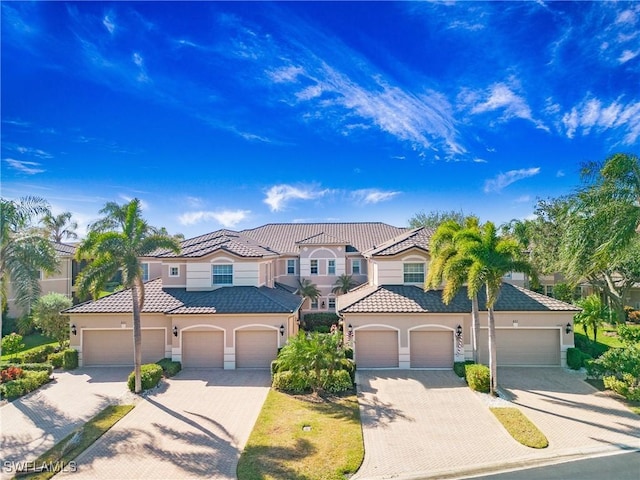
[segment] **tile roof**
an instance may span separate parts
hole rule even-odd
[[[170,251],[164,251],[156,252],[151,256],[156,256],[162,258],[173,258],[180,257],[195,258],[202,257],[217,251],[226,251],[241,257],[262,257],[275,255],[276,252],[252,239],[240,233],[229,230],[219,230],[201,236],[185,240],[180,243],[181,251],[178,255]]]
[[[291,313],[297,310],[302,304],[302,298],[286,291],[274,288],[242,286],[234,287],[224,287],[211,291],[198,292],[194,291],[188,291],[184,288],[163,288],[161,279],[156,279],[145,283],[145,299],[143,313],[186,314],[218,313]],[[132,299],[131,290],[127,289],[104,297],[96,301],[82,303],[64,311],[69,314],[92,313],[132,313]]]
[[[341,240],[331,235],[321,232],[310,237],[302,240],[297,241],[296,244],[301,245],[311,244],[320,245],[345,245],[349,243],[349,242],[345,240]]]
[[[424,227],[420,227],[415,229],[405,232],[380,244],[364,252],[363,255],[368,256],[385,256],[394,255],[415,247],[428,251],[430,240],[435,230]]]
[[[60,243],[56,242],[52,242],[52,246],[54,249],[57,255],[62,256],[71,256],[75,255],[76,247],[75,245]]]
[[[391,285],[384,286],[368,286],[338,297],[337,302],[337,308],[340,313],[465,313],[471,312],[471,304],[464,286],[447,306],[441,299],[442,290],[425,291],[417,286]],[[495,306],[495,311],[580,311],[578,307],[514,285],[503,283],[500,294]],[[486,302],[484,292],[480,292],[479,297],[479,303],[482,309]]]

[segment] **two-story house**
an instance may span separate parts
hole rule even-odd
[[[141,316],[144,363],[166,357],[181,361],[185,367],[266,368],[289,337],[297,334],[301,311],[335,311],[343,320],[345,339],[353,345],[356,361],[361,368],[451,368],[454,361],[471,357],[470,303],[462,293],[449,305],[443,305],[440,291],[423,292],[423,284],[428,270],[430,230],[400,228],[381,223],[335,223],[295,224],[271,224],[239,232],[222,230],[183,241],[180,253],[160,252],[143,259],[143,272],[147,278],[144,307]],[[505,285],[497,306],[499,362],[505,365],[561,365],[564,361],[566,348],[573,345],[572,322],[575,307],[515,286]],[[131,291],[123,291],[68,309],[72,325],[71,346],[79,351],[82,365],[107,365],[130,364],[133,359]],[[310,279],[322,292],[316,302],[305,302],[294,292],[302,278]],[[335,296],[331,291],[337,278],[346,272],[360,285],[345,295]],[[486,314],[482,324],[486,334]]]

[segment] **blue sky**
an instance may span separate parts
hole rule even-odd
[[[487,2],[280,2],[178,2],[2,2],[2,119],[1,186],[4,199],[36,194],[49,200],[56,214],[69,209],[84,230],[106,202],[141,198],[149,223],[191,236],[223,228],[244,229],[271,222],[382,221],[402,227],[415,212],[456,209],[499,223],[531,215],[537,198],[558,197],[577,186],[580,162],[603,159],[615,152],[639,153],[640,139],[640,4],[631,2]]]

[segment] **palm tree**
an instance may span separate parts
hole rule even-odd
[[[157,249],[167,249],[177,253],[181,251],[178,242],[171,237],[160,235],[141,218],[140,200],[134,199],[128,203],[106,212],[111,218],[104,218],[99,221],[99,225],[121,226],[121,231],[105,231],[93,229],[77,249],[76,255],[79,260],[86,259],[91,261],[78,277],[77,283],[80,296],[90,293],[96,298],[99,292],[110,279],[120,270],[122,275],[122,287],[131,289],[132,297],[133,317],[135,392],[140,392],[141,388],[140,368],[142,361],[141,338],[141,323],[140,314],[144,306],[144,284],[142,280],[142,268],[140,257],[146,256]]]
[[[431,263],[425,284],[425,290],[439,288],[445,281],[445,287],[443,291],[443,302],[448,305],[466,280],[471,263],[470,259],[463,256],[459,251],[456,244],[461,232],[468,229],[478,232],[478,217],[466,217],[463,226],[455,220],[450,220],[442,223],[435,232],[430,241]],[[479,308],[477,295],[468,291],[472,306],[472,348],[474,362],[478,361]]]
[[[332,289],[331,292],[335,294],[343,294],[347,293],[350,289],[354,288],[357,284],[353,279],[352,275],[345,274],[341,274],[336,280]]]
[[[78,227],[77,222],[71,220],[72,214],[71,212],[64,212],[58,215],[54,215],[50,212],[43,216],[40,222],[42,223],[50,238],[53,242],[61,243],[65,240],[79,238],[75,231]]]
[[[591,294],[585,298],[578,301],[575,303],[583,310],[574,316],[574,323],[581,324],[588,339],[588,330],[590,327],[593,331],[593,341],[596,342],[598,328],[606,321],[610,319],[611,313],[607,305],[603,303],[601,297],[595,294]]]
[[[467,279],[469,294],[476,295],[484,285],[486,290],[486,306],[488,313],[489,335],[489,351],[490,357],[489,364],[491,380],[490,385],[490,393],[495,394],[497,384],[496,341],[494,307],[499,295],[502,283],[502,277],[508,272],[522,272],[535,278],[536,276],[529,262],[523,259],[521,245],[517,240],[508,237],[502,238],[498,236],[495,225],[491,222],[487,222],[479,230],[468,229],[460,233],[456,243],[462,257],[471,262],[468,271]]]
[[[315,300],[321,295],[321,291],[318,289],[317,285],[313,283],[310,279],[302,278],[304,279],[298,281],[299,285],[296,293],[302,297],[306,299]]]
[[[40,287],[39,282],[40,272],[53,273],[57,268],[57,258],[51,244],[33,224],[34,218],[49,213],[48,203],[44,199],[37,197],[24,197],[17,201],[0,199],[0,283],[2,299],[2,310],[6,309],[9,282],[14,290],[17,304],[27,310],[40,297]]]

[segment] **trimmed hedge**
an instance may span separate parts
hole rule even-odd
[[[162,367],[163,373],[165,377],[169,378],[174,376],[181,371],[181,362],[175,361],[168,358],[164,358],[159,361],[155,363]]]
[[[64,359],[64,352],[60,352],[56,353],[53,353],[48,356],[48,360],[54,368],[62,368]]]
[[[278,390],[293,394],[301,394],[311,391],[311,386],[309,380],[309,375],[316,375],[312,371],[307,375],[301,372],[285,371],[274,373],[273,378],[272,387]],[[321,377],[321,387],[326,391],[332,393],[338,393],[350,390],[354,387],[350,375],[347,370],[334,370],[330,376],[327,370],[322,370],[320,375]]]
[[[20,362],[25,363],[47,363],[49,355],[56,352],[56,346],[52,345],[42,345],[44,346],[37,347],[17,355]]]
[[[306,331],[320,331],[316,329],[321,326],[324,326],[330,329],[331,325],[338,324],[340,318],[334,313],[308,313],[303,316],[302,325]]]
[[[466,374],[465,375],[466,367],[467,365],[471,365],[475,363],[471,360],[467,360],[463,362],[454,362],[453,370],[456,375],[461,378],[465,378]]]
[[[63,354],[63,365],[62,365],[65,370],[72,370],[78,367],[79,362],[79,358],[78,351],[72,348],[68,348],[62,352]]]
[[[490,371],[487,366],[479,364],[470,364],[465,367],[466,380],[470,388],[476,391],[486,393],[490,392]]]
[[[339,393],[353,389],[353,382],[349,372],[346,370],[334,370],[330,376],[327,370],[322,370],[321,375],[321,385],[324,390],[333,393]]]
[[[17,365],[24,370],[33,371],[46,371],[50,376],[53,371],[53,366],[49,363],[26,363]]]
[[[588,360],[592,360],[593,357],[577,348],[568,348],[567,351],[567,363],[568,367],[574,370],[578,370],[584,366],[586,366]]]
[[[23,377],[0,385],[0,391],[5,398],[17,398],[35,390],[41,386],[47,383],[51,380],[49,373],[45,371],[25,371]]]
[[[157,364],[143,364],[141,367],[141,384],[142,390],[147,390],[156,387],[162,378],[163,370],[161,366]],[[135,371],[129,375],[127,384],[130,391],[135,392]]]

